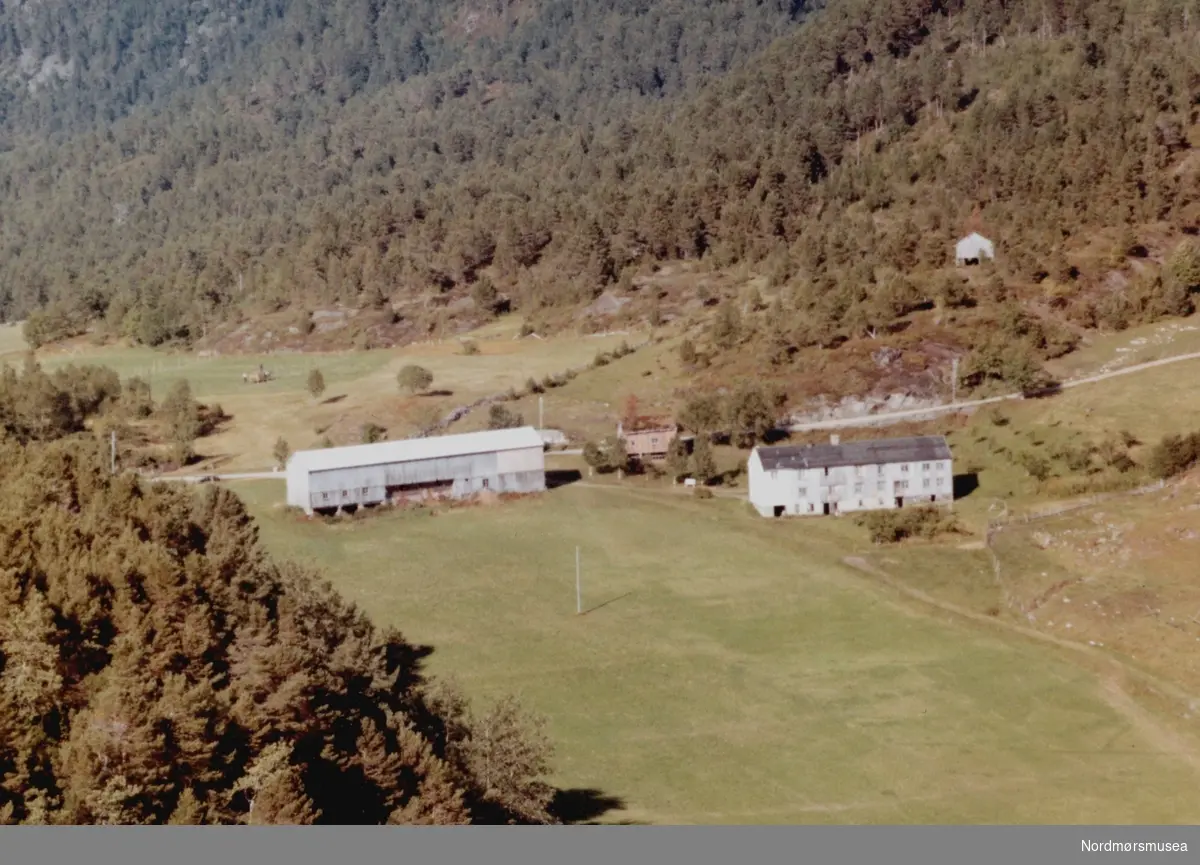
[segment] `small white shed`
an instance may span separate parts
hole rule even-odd
[[[994,244],[990,240],[977,233],[973,233],[960,240],[956,245],[955,256],[957,265],[976,264],[980,263],[984,258],[995,259]]]

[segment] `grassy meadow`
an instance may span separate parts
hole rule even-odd
[[[272,448],[278,436],[286,439],[294,451],[319,446],[324,437],[338,445],[359,443],[362,424],[375,423],[387,430],[389,437],[405,437],[447,415],[452,409],[488,395],[524,386],[526,380],[585,366],[600,352],[615,349],[624,339],[634,345],[638,337],[618,335],[515,340],[509,328],[496,325],[473,335],[479,353],[467,355],[460,340],[412,345],[397,349],[310,354],[215,356],[165,352],[139,347],[97,347],[83,344],[67,349],[48,349],[37,353],[47,371],[69,364],[96,363],[113,368],[124,379],[137,375],[151,382],[155,398],[161,398],[175,381],[186,378],[198,400],[219,404],[233,419],[197,444],[203,461],[188,471],[220,469],[228,472],[266,470],[272,463]],[[423,366],[435,376],[429,393],[414,395],[400,391],[395,378],[399,370],[408,363]],[[307,393],[307,378],[312,368],[320,368],[327,388],[318,400]],[[244,384],[242,374],[256,371],[260,364],[273,374],[273,380],[262,384]],[[20,330],[9,327],[0,332],[0,347],[17,344]],[[24,349],[14,350],[6,356],[0,350],[0,362],[18,363]],[[477,424],[487,423],[485,411],[471,418]],[[536,422],[536,406],[527,421]]]
[[[736,499],[695,500],[681,493],[576,483],[524,501],[451,510],[435,516],[390,512],[333,524],[305,521],[281,510],[282,486],[272,481],[234,484],[259,519],[262,540],[273,553],[320,567],[338,588],[382,625],[396,625],[413,641],[433,647],[428,670],[458,679],[473,696],[513,691],[549,719],[560,787],[587,790],[609,806],[597,820],[659,823],[1196,822],[1200,816],[1196,771],[1088,672],[1053,650],[914,606],[841,561],[841,556],[866,547],[862,531],[843,520],[770,522],[757,519]],[[575,615],[574,558],[576,544],[582,549],[584,616]]]

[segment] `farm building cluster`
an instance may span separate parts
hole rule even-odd
[[[546,490],[544,444],[542,436],[532,426],[511,429],[383,442],[363,445],[294,452],[288,461],[286,471],[288,505],[303,509],[308,515],[374,505],[437,498],[465,498],[486,491],[497,493],[534,493]]]
[[[944,436],[907,437],[841,444],[835,435],[827,445],[756,447],[748,461],[750,503],[760,515],[770,517],[790,515],[830,515],[858,511],[900,508],[907,505],[948,503],[953,500],[952,455]]]

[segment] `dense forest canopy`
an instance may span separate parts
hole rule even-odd
[[[321,3],[136,6],[125,2],[87,16],[64,2],[5,8],[0,56],[9,70],[0,171],[0,317],[46,308],[32,328],[40,341],[70,332],[89,320],[148,344],[198,337],[213,323],[258,309],[337,302],[382,305],[397,297],[499,291],[521,312],[577,307],[654,262],[696,258],[717,269],[750,264],[785,288],[770,335],[749,327],[778,360],[801,348],[883,331],[900,317],[933,304],[967,307],[1016,323],[1023,313],[1010,287],[1052,280],[1051,324],[1115,326],[1189,310],[1193,282],[1154,277],[1107,286],[1067,259],[1097,229],[1124,232],[1117,268],[1148,226],[1195,230],[1198,165],[1191,142],[1200,87],[1200,17],[1189,0],[833,0],[829,3],[533,2],[452,4]],[[985,290],[967,295],[936,275],[971,215],[1001,245],[1000,271]]]
[[[255,526],[235,494],[213,487],[200,497],[185,487],[145,486],[133,473],[110,475],[106,453],[88,435],[22,444],[0,433],[0,822],[41,824],[280,823],[390,823],[548,822],[553,791],[544,781],[549,748],[538,726],[509,698],[483,713],[472,712],[456,689],[425,680],[419,667],[423,651],[392,631],[382,632],[312,573],[272,562],[258,545]]]

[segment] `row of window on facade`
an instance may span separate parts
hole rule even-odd
[[[925,489],[941,488],[946,485],[944,478],[924,478],[921,485]],[[894,490],[908,490],[911,483],[907,480],[899,480],[894,482]],[[886,491],[887,484],[887,480],[879,480],[876,484],[877,491],[882,492]],[[865,489],[864,483],[859,482],[854,485],[854,492],[861,495]],[[803,497],[807,496],[807,487],[799,487],[798,492],[799,496]]]
[[[943,462],[939,462],[935,464],[931,463],[921,463],[921,470],[926,472],[934,469],[939,473],[945,473],[947,469],[947,464]],[[871,468],[860,465],[853,466],[855,477],[861,477],[864,473],[864,468]],[[902,473],[910,473],[910,464],[905,463],[900,466]],[[773,480],[778,480],[778,470],[772,470],[771,475]],[[831,467],[824,467],[824,475],[829,476],[831,471]],[[875,466],[876,470],[881,470],[884,466]]]

